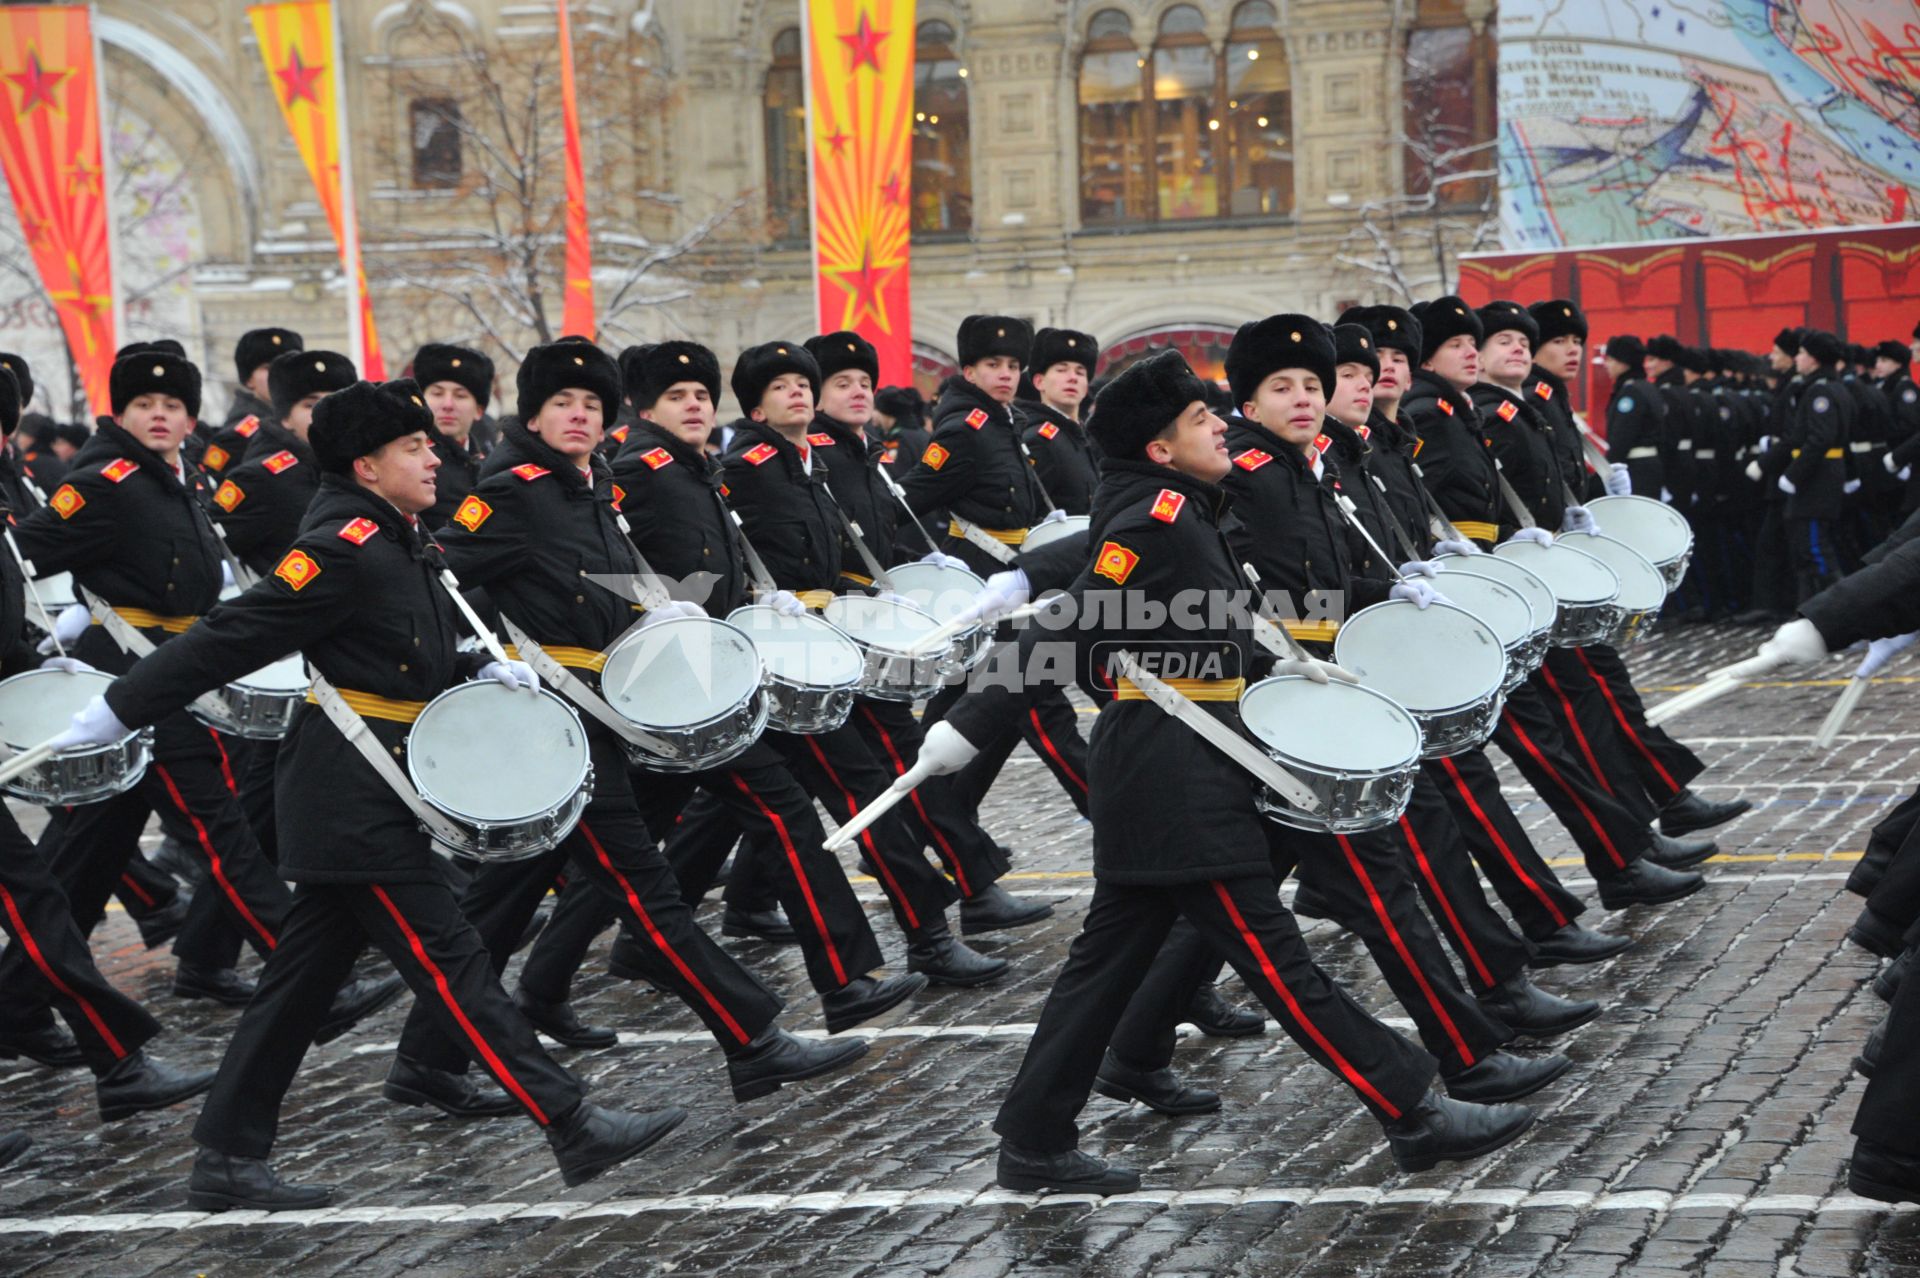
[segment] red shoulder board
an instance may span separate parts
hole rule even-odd
[[[1450,400],[1445,398],[1441,398],[1436,401],[1441,411],[1446,415],[1451,416],[1455,414],[1455,410]]]
[[[612,503],[617,510],[624,501],[626,496],[626,490],[616,483],[612,485]]]
[[[610,432],[612,438],[617,442],[624,443],[630,432],[630,426],[622,425]]]
[[[743,459],[756,467],[776,455],[777,449],[772,445],[765,442],[746,451],[743,455]]]
[[[1162,489],[1150,510],[1152,517],[1171,524],[1177,519],[1187,500],[1185,495],[1169,489]]]
[[[967,425],[976,430],[982,428],[989,419],[987,414],[981,409],[975,409],[970,412],[965,419]]]
[[[730,497],[730,488],[722,482],[719,489],[720,494],[723,498]]]
[[[1363,441],[1369,441],[1371,433],[1370,427],[1363,424],[1355,428],[1357,434],[1361,437]]]
[[[640,459],[652,469],[659,469],[669,464],[674,460],[672,454],[662,447],[656,447],[640,455]]]
[[[102,473],[106,478],[116,483],[120,482],[138,470],[138,464],[130,459],[122,458],[116,460],[105,467]]]
[[[1507,400],[1502,402],[1496,411],[1501,420],[1511,422],[1518,413],[1518,405],[1513,401]]]
[[[1536,384],[1534,393],[1540,398],[1544,400],[1550,400],[1553,395],[1553,388],[1543,381]]]
[[[1272,455],[1262,450],[1256,448],[1247,450],[1233,459],[1234,464],[1250,472],[1255,470],[1272,461]]]
[[[203,454],[202,463],[203,467],[210,470],[218,471],[224,468],[230,460],[230,456],[227,451],[216,445],[210,445]]]
[[[279,474],[297,464],[299,459],[290,451],[284,450],[264,459],[262,464],[270,473]]]
[[[1316,436],[1313,442],[1312,446],[1316,453],[1323,456],[1328,452],[1332,440],[1323,433]]]
[[[531,463],[527,463],[513,468],[512,473],[524,481],[530,482],[550,473],[548,469]]]
[[[1414,442],[1412,455],[1416,460],[1424,446],[1424,437],[1416,437]]]
[[[1039,427],[1038,432],[1043,438],[1051,439],[1056,437],[1059,432],[1058,426],[1053,423],[1049,422],[1043,424]]]
[[[344,525],[337,534],[340,538],[356,545],[364,545],[366,541],[378,531],[378,524],[373,520],[363,517],[357,517]]]
[[[249,438],[259,430],[260,423],[257,416],[249,415],[236,425],[234,429],[242,438]]]
[[[814,446],[831,446],[836,442],[830,434],[824,433],[813,433],[806,436],[807,442]]]

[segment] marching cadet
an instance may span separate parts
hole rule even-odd
[[[1534,348],[1534,364],[1521,386],[1522,395],[1552,424],[1562,474],[1575,484],[1573,496],[1582,502],[1604,495],[1625,495],[1632,491],[1626,466],[1613,466],[1605,476],[1588,467],[1582,433],[1574,415],[1570,387],[1582,377],[1590,328],[1584,312],[1569,299],[1553,299],[1527,308],[1540,333]]]
[[[1670,501],[1665,463],[1667,430],[1664,400],[1645,378],[1646,349],[1638,337],[1629,334],[1610,337],[1605,345],[1604,366],[1612,381],[1606,413],[1608,458],[1611,465],[1626,465],[1632,494]]]
[[[261,977],[259,992],[241,1020],[193,1134],[200,1147],[188,1189],[194,1210],[314,1208],[331,1201],[331,1188],[284,1182],[268,1164],[281,1103],[331,999],[369,939],[386,954],[447,1035],[481,1064],[544,1132],[568,1185],[582,1183],[648,1148],[687,1117],[678,1106],[636,1115],[584,1101],[582,1084],[550,1059],[499,982],[485,947],[459,911],[444,867],[410,809],[324,714],[304,705],[294,719],[281,760],[281,871],[299,886]],[[410,720],[475,663],[457,653],[456,609],[437,578],[440,556],[418,531],[417,516],[432,505],[437,458],[431,450],[432,415],[412,391],[359,383],[322,401],[309,436],[318,464],[326,472],[305,532],[268,577],[130,670],[77,716],[62,745],[114,740],[132,727],[166,720],[191,698],[295,650],[365,716],[376,749],[404,756]],[[490,662],[472,674],[516,687],[537,682],[523,664]]]
[[[530,350],[517,373],[518,421],[508,421],[478,483],[439,536],[450,566],[466,588],[484,589],[495,606],[596,696],[606,651],[632,625],[635,605],[598,582],[636,577],[641,565],[620,524],[609,465],[598,455],[605,409],[620,401],[620,376],[613,359],[591,344],[566,340]],[[584,723],[594,772],[594,796],[571,834],[542,856],[481,865],[461,897],[461,909],[491,954],[496,977],[558,872],[582,880],[624,916],[641,949],[640,970],[655,987],[672,992],[699,1016],[725,1052],[734,1098],[744,1101],[845,1066],[866,1053],[866,1041],[804,1042],[775,1023],[782,1003],[700,930],[637,806],[622,743],[609,727],[587,714]],[[513,1112],[514,1100],[502,1094],[481,1095],[464,1077],[468,1054],[424,1002],[415,1002],[386,1083],[387,1097],[464,1117]],[[514,1001],[534,1027],[569,1033],[578,1026],[569,1011],[533,1000],[521,989]]]
[[[1671,335],[1661,334],[1646,342],[1642,368],[1663,406],[1663,429],[1660,444],[1664,486],[1668,493],[1661,498],[1688,518],[1690,524],[1696,495],[1692,453],[1697,425],[1695,404],[1686,394],[1682,362],[1686,357],[1686,348]]]
[[[1885,503],[1890,527],[1896,527],[1920,502],[1920,485],[1912,477],[1913,454],[1920,450],[1920,410],[1920,391],[1911,374],[1911,350],[1905,343],[1890,340],[1881,343],[1876,352],[1875,373],[1892,415],[1892,426],[1887,454],[1880,461],[1887,477]]]
[[[1786,498],[1783,521],[1796,601],[1802,602],[1833,583],[1842,573],[1835,536],[1846,481],[1846,448],[1856,413],[1852,396],[1840,380],[1837,367],[1844,346],[1834,335],[1811,329],[1798,335],[1792,365],[1796,381],[1790,407],[1775,420],[1781,425],[1759,463],[1765,473],[1776,475],[1775,485]]]
[[[436,475],[436,503],[423,517],[430,531],[439,531],[478,483],[481,465],[488,455],[488,444],[476,428],[490,405],[494,373],[492,361],[481,352],[462,346],[433,343],[421,346],[412,363],[412,374],[435,418],[434,449],[442,464]]]
[[[1465,392],[1479,377],[1478,345],[1482,335],[1478,317],[1460,298],[1449,296],[1414,307],[1411,315],[1419,324],[1422,351],[1407,392],[1400,398],[1398,412],[1415,433],[1414,455],[1427,490],[1451,522],[1470,540],[1490,546],[1501,539],[1497,471],[1481,440],[1477,415]]]
[[[1139,1174],[1079,1150],[1076,1119],[1099,1073],[1116,1028],[1177,918],[1185,918],[1229,961],[1301,1048],[1353,1091],[1383,1125],[1400,1166],[1409,1170],[1492,1151],[1516,1137],[1532,1120],[1524,1106],[1463,1103],[1430,1091],[1434,1060],[1371,1018],[1317,966],[1277,891],[1291,855],[1256,809],[1257,784],[1218,751],[1198,748],[1190,729],[1150,703],[1111,661],[1122,650],[1155,671],[1184,656],[1203,663],[1205,676],[1184,684],[1203,711],[1237,728],[1232,700],[1262,662],[1243,620],[1250,592],[1218,522],[1226,504],[1219,484],[1231,467],[1223,423],[1207,409],[1205,385],[1170,351],[1126,369],[1102,391],[1089,427],[1105,458],[1093,537],[1099,548],[1072,588],[1022,634],[1015,677],[981,681],[928,735],[916,773],[954,772],[1023,710],[1037,688],[1068,670],[1101,707],[1090,750],[1095,887],[1085,923],[1047,1000],[1025,1058],[994,1124],[1002,1138],[996,1177],[1003,1188],[1110,1194],[1138,1189]],[[1168,617],[1174,596],[1198,589],[1240,604],[1240,610],[1215,609],[1201,629],[1164,622],[1157,629],[1126,628],[1126,618]]]
[[[238,384],[227,417],[213,434],[201,459],[202,469],[217,477],[244,458],[260,425],[275,419],[269,367],[276,358],[304,350],[304,341],[299,333],[284,328],[262,328],[244,332],[235,346],[235,362]]]
[[[1568,508],[1583,509],[1573,497],[1573,485],[1586,470],[1569,471],[1549,420],[1528,398],[1523,387],[1533,368],[1533,349],[1540,330],[1530,311],[1511,301],[1494,301],[1476,311],[1483,333],[1478,349],[1479,379],[1467,392],[1478,413],[1486,445],[1508,484],[1522,497],[1523,506],[1537,525],[1558,530]]]
[[[269,572],[293,543],[320,479],[307,438],[314,408],[325,395],[355,384],[356,376],[352,360],[336,352],[300,350],[277,358],[265,368],[276,413],[262,421],[250,439],[246,460],[228,467],[212,497],[228,544],[238,558],[257,574]]]
[[[1752,551],[1754,566],[1752,609],[1734,620],[1747,623],[1785,620],[1792,614],[1799,595],[1793,571],[1796,558],[1790,543],[1787,522],[1788,495],[1778,484],[1790,460],[1789,447],[1782,442],[1792,431],[1799,395],[1805,380],[1795,369],[1804,329],[1789,327],[1777,333],[1767,359],[1776,384],[1766,408],[1765,421],[1744,473],[1749,480],[1759,485],[1765,505]]]
[[[1891,486],[1883,460],[1888,456],[1895,431],[1893,406],[1874,376],[1865,369],[1877,363],[1876,351],[1857,345],[1848,347],[1849,369],[1841,381],[1854,400],[1855,418],[1846,448],[1847,480],[1843,487],[1845,514],[1844,530],[1849,569],[1859,567],[1861,554],[1879,543],[1890,533],[1894,523],[1885,510],[1884,494]]]
[[[1073,330],[1044,328],[1036,332],[1015,413],[1023,428],[1022,441],[1029,452],[1041,481],[1056,508],[1074,516],[1088,514],[1097,482],[1097,462],[1080,417],[1100,348],[1092,335]]]

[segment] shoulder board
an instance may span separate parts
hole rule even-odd
[[[227,451],[217,445],[210,445],[205,451],[202,458],[202,464],[204,468],[214,471],[222,470],[231,459]]]
[[[249,438],[256,433],[260,426],[258,417],[250,414],[234,427],[236,433],[245,438]]]
[[[493,513],[491,506],[476,495],[469,494],[462,502],[451,517],[453,521],[470,532],[476,532]]]
[[[1332,441],[1326,434],[1320,433],[1314,440],[1312,446],[1316,453],[1323,456],[1329,451]]]
[[[949,458],[950,454],[944,446],[932,442],[924,451],[921,458],[922,463],[934,470],[938,471]]]
[[[807,443],[814,446],[832,446],[835,442],[834,438],[828,433],[811,433],[806,436]]]
[[[1051,439],[1057,436],[1059,432],[1058,426],[1050,422],[1042,424],[1038,429],[1038,433],[1044,438]]]
[[[1251,472],[1272,461],[1272,455],[1260,449],[1254,448],[1246,451],[1233,458],[1233,463],[1243,469]]]
[[[1553,394],[1553,390],[1551,386],[1542,380],[1541,382],[1536,383],[1534,392],[1536,396],[1544,400],[1551,400]]]
[[[1151,517],[1170,524],[1176,520],[1187,501],[1187,496],[1170,489],[1162,489],[1150,509]]]
[[[1436,400],[1438,408],[1446,415],[1451,416],[1455,414],[1455,410],[1451,401],[1445,397],[1441,397]]]
[[[355,545],[362,545],[378,531],[378,524],[373,520],[363,517],[358,517],[344,524],[338,532],[338,537]]]
[[[1371,429],[1369,426],[1363,424],[1354,428],[1363,441],[1370,441]]]
[[[1496,411],[1500,419],[1510,423],[1518,414],[1519,410],[1518,406],[1513,400],[1503,400]]]
[[[230,479],[222,482],[213,497],[214,502],[224,510],[230,513],[245,500],[244,491]]]
[[[523,481],[530,482],[550,473],[548,469],[531,463],[528,463],[512,468],[512,473]]]
[[[969,412],[965,420],[967,425],[976,430],[981,429],[988,421],[990,417],[982,410],[977,408]]]
[[[138,463],[126,458],[121,458],[107,465],[102,471],[103,476],[113,482],[118,483],[123,481],[138,470]]]
[[[613,430],[610,434],[615,441],[621,443],[625,442],[630,432],[630,426],[622,425]]]
[[[289,450],[283,450],[263,460],[262,465],[271,473],[278,474],[298,464],[299,458]]]
[[[656,447],[641,454],[640,459],[651,469],[659,469],[673,462],[674,458],[670,452],[662,447]]]
[[[618,510],[625,499],[627,494],[624,488],[615,482],[611,487],[613,507]]]
[[[759,466],[777,454],[777,450],[772,444],[762,443],[748,450],[742,455],[744,460],[753,465]]]
[[[288,552],[274,570],[273,575],[284,582],[296,592],[302,590],[322,572],[321,566],[303,550],[295,549]]]
[[[726,484],[722,483],[719,488],[720,495],[724,498],[730,497],[730,489]]]
[[[63,520],[69,519],[86,504],[85,500],[71,484],[63,484],[51,497],[48,504]]]

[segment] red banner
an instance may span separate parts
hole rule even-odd
[[[593,338],[597,334],[592,276],[593,260],[586,201],[583,160],[578,119],[568,0],[556,0],[559,30],[561,87],[565,141],[566,178],[565,243],[565,285],[562,332]]]
[[[109,373],[117,344],[109,204],[99,92],[89,11],[85,6],[0,7],[0,158],[23,234],[59,319],[93,413],[109,413]]]

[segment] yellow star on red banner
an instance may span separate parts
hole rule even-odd
[[[17,114],[24,117],[43,106],[57,114],[64,113],[55,91],[72,75],[71,69],[43,70],[38,51],[29,48],[25,66],[22,71],[5,75],[22,94]]]

